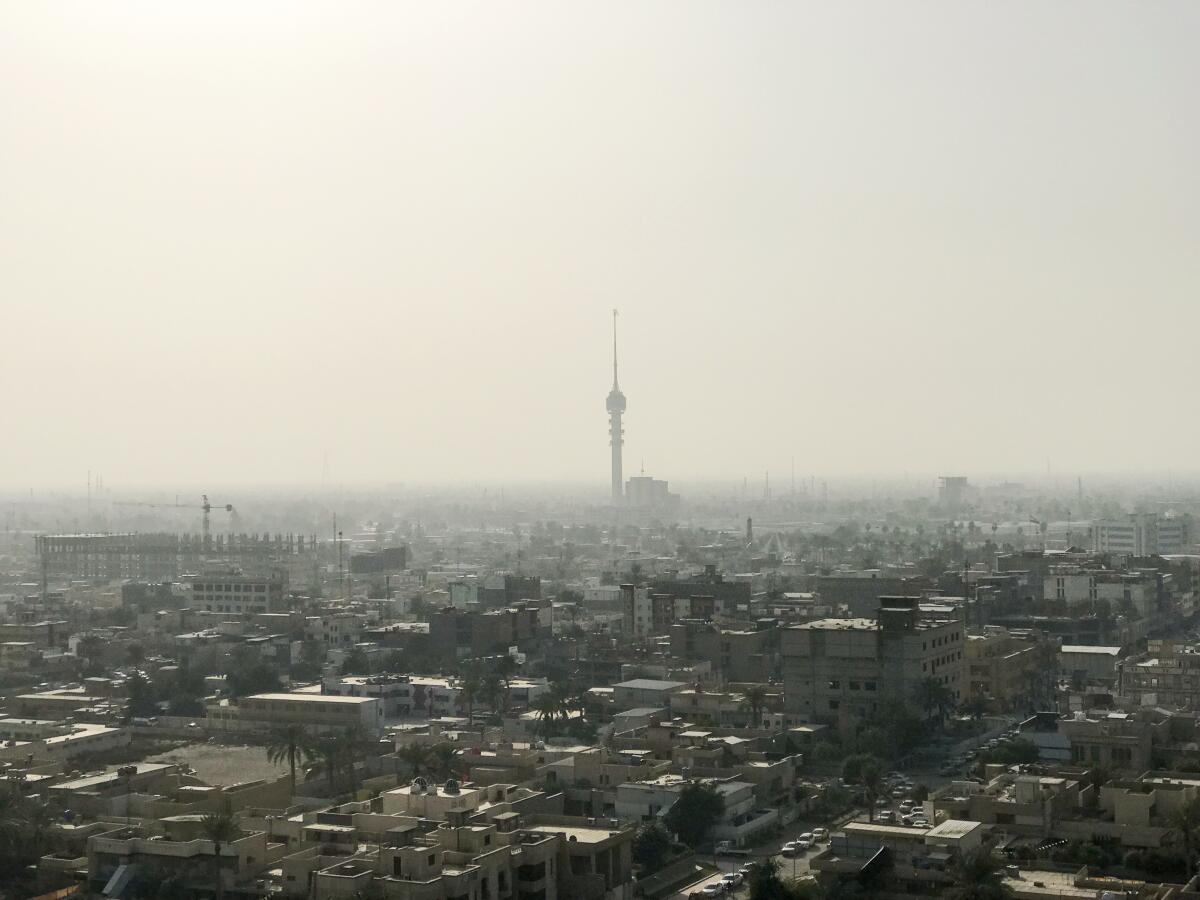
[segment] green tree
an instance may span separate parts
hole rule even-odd
[[[296,773],[298,764],[311,759],[313,755],[313,740],[305,728],[298,724],[291,724],[273,732],[270,737],[266,749],[268,760],[274,764],[286,762],[289,768],[292,796],[296,791]]]
[[[462,759],[453,743],[438,743],[430,749],[428,756],[430,773],[440,780],[445,780],[455,775]]]
[[[23,794],[19,780],[0,781],[0,879],[7,888],[25,881],[33,864],[50,849],[49,826],[53,819],[50,807],[43,800]],[[36,892],[15,890],[11,896],[29,896]]]
[[[83,674],[87,676],[98,676],[104,674],[104,660],[107,643],[97,635],[92,634],[84,637],[79,641],[76,647],[76,654],[83,662]]]
[[[710,782],[691,782],[683,787],[678,798],[668,810],[664,818],[665,826],[676,834],[682,842],[694,850],[703,843],[724,812],[724,800]]]
[[[430,762],[430,749],[428,745],[419,743],[411,743],[396,750],[395,754],[398,759],[406,764],[409,769],[410,777],[415,777],[427,773]]]
[[[126,650],[126,659],[132,665],[137,665],[144,661],[145,657],[145,650],[143,646],[140,642],[134,641],[127,645]]]
[[[562,710],[562,702],[556,691],[551,690],[541,694],[530,703],[531,710],[537,714],[537,719],[544,738],[549,738],[554,728],[556,721]]]
[[[126,717],[130,719],[137,717],[149,717],[157,714],[157,707],[153,687],[147,678],[136,670],[126,680],[127,701],[126,708]]]
[[[744,691],[745,704],[751,713],[751,728],[762,728],[762,713],[765,707],[768,694],[767,689],[761,685],[752,685]]]
[[[338,772],[342,770],[347,752],[347,742],[342,735],[330,733],[322,736],[315,740],[312,748],[315,759],[319,760],[321,767],[325,773],[331,795],[336,789]]]
[[[913,689],[913,699],[919,709],[925,713],[926,717],[936,719],[939,725],[943,723],[948,712],[954,708],[955,700],[953,692],[936,677],[930,676],[921,680]]]
[[[654,872],[661,868],[670,850],[671,843],[669,836],[657,822],[640,826],[636,833],[632,846],[632,861],[641,867],[643,875]]]
[[[1189,882],[1196,873],[1195,860],[1198,838],[1200,834],[1200,797],[1187,802],[1172,812],[1168,818],[1171,828],[1177,834]]]
[[[779,864],[774,858],[768,857],[751,864],[751,870],[747,877],[747,884],[749,888],[749,900],[799,900],[810,897],[815,900],[826,895],[821,891],[807,892],[795,883],[786,881],[781,877]]]
[[[951,900],[1002,900],[1012,896],[1012,892],[1002,881],[999,865],[987,849],[981,848],[974,851],[960,854],[953,867],[955,882],[946,892],[944,896]]]
[[[967,699],[962,706],[962,712],[970,717],[973,721],[978,722],[988,713],[988,704],[986,698],[980,694],[972,693]]]
[[[341,674],[346,675],[364,675],[368,674],[369,668],[369,660],[365,652],[362,648],[354,647],[346,656],[342,665]]]
[[[849,784],[857,784],[861,789],[863,798],[868,808],[869,821],[873,821],[875,802],[884,790],[884,771],[882,762],[877,757],[866,754],[858,754],[847,757],[843,764],[843,779]]]
[[[458,701],[465,709],[468,722],[473,724],[474,718],[474,704],[482,697],[483,687],[483,680],[476,665],[472,663],[468,668],[460,683],[458,693]]]
[[[221,876],[221,853],[223,845],[227,844],[238,838],[241,832],[233,816],[226,812],[206,814],[201,821],[201,831],[206,838],[214,843],[213,864],[213,877],[217,900],[224,900],[224,882]]]

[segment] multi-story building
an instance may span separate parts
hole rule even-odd
[[[191,605],[194,610],[239,616],[285,612],[288,608],[288,575],[285,569],[277,569],[266,575],[247,575],[236,569],[211,572],[185,579],[185,583],[190,585],[192,596]]]
[[[922,619],[916,598],[883,598],[876,619],[827,619],[781,629],[781,641],[786,705],[789,711],[818,722],[828,722],[846,728],[876,713],[882,704],[913,701],[918,683],[934,678],[957,704],[965,698],[963,654],[966,637],[964,624],[956,619]]]
[[[975,821],[949,819],[932,828],[913,828],[851,821],[831,836],[830,844],[810,859],[809,867],[824,882],[854,882],[885,874],[888,890],[880,896],[910,896],[931,897],[956,883],[956,865],[963,857],[978,851],[983,845],[984,827]]]
[[[878,570],[870,569],[853,572],[840,572],[836,574],[817,576],[811,583],[821,605],[847,608],[851,616],[862,617],[873,616],[879,605],[880,598],[886,596],[920,597],[934,589],[934,583],[927,578],[884,574]]]
[[[331,647],[351,647],[360,642],[367,623],[367,617],[361,614],[345,612],[327,612],[320,615],[306,617],[304,624],[306,637]]]
[[[1068,565],[1051,567],[1043,587],[1045,600],[1064,602],[1068,607],[1094,610],[1098,601],[1104,601],[1113,615],[1124,612],[1142,618],[1148,618],[1155,614],[1159,593],[1158,580],[1152,572],[1122,572]]]
[[[1118,691],[1121,696],[1141,706],[1158,706],[1175,709],[1200,710],[1200,646],[1176,643],[1168,640],[1148,641],[1148,652],[1127,659],[1117,664],[1119,683]],[[1106,648],[1091,648],[1098,651]]]
[[[1059,674],[1069,681],[1083,685],[1096,684],[1110,687],[1116,685],[1121,648],[1113,646],[1064,645],[1059,648]]]
[[[613,686],[614,696],[613,710],[619,712],[637,708],[656,709],[667,708],[670,704],[670,696],[689,687],[687,683],[681,682],[643,678],[638,678],[619,683]]]
[[[675,596],[667,593],[653,593],[649,587],[636,587],[631,584],[621,585],[624,618],[623,625],[624,634],[636,637],[645,637],[667,633],[675,618]]]
[[[1122,518],[1101,519],[1091,525],[1092,550],[1096,552],[1132,556],[1182,554],[1191,552],[1191,517],[1186,515],[1146,513],[1135,513]]]
[[[724,806],[720,817],[712,830],[713,840],[726,840],[741,846],[760,832],[775,826],[778,821],[778,810],[758,807],[754,784],[734,778],[722,779],[702,779],[713,787],[722,798]],[[685,787],[694,780],[679,775],[667,774],[650,780],[624,783],[617,787],[616,804],[617,819],[641,823],[660,821],[677,800]]]
[[[967,634],[964,646],[966,697],[982,698],[993,712],[1009,712],[1020,707],[1029,699],[1030,685],[1039,669],[1046,661],[1043,654],[1038,652],[1040,640],[1030,632],[1016,633],[997,626],[987,626],[982,634]]]
[[[685,660],[709,660],[720,678],[726,681],[743,682],[768,682],[778,667],[778,630],[773,627],[764,627],[756,630],[724,629],[712,622],[701,620],[685,620],[676,622],[670,629],[672,655]]]
[[[382,701],[375,697],[357,697],[298,692],[294,693],[269,693],[247,696],[235,701],[223,700],[210,703],[206,708],[207,726],[215,730],[250,731],[268,731],[291,725],[301,725],[315,732],[334,731],[358,728],[370,732],[378,731],[383,724],[384,710]]]
[[[466,715],[467,708],[462,696],[462,683],[460,679],[449,677],[406,675],[377,675],[373,676],[333,676],[325,678],[322,683],[322,694],[333,696],[378,698],[383,705],[384,716],[388,718],[418,714],[433,717]],[[508,681],[508,703],[514,707],[529,706],[531,702],[550,689],[546,678],[535,679],[515,678]],[[472,702],[476,708],[485,704],[481,697]]]
[[[446,662],[506,653],[513,647],[526,651],[534,649],[553,632],[553,605],[551,601],[534,600],[521,602],[498,609],[490,609],[484,612],[447,607],[429,615],[428,650],[439,660]]]
[[[372,574],[398,573],[405,570],[407,562],[407,548],[403,546],[398,546],[351,554],[349,564],[350,573],[355,575]]]

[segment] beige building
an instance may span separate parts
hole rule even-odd
[[[967,635],[964,645],[964,666],[967,698],[977,697],[987,701],[989,712],[1010,712],[1024,707],[1030,699],[1030,685],[1035,680],[1039,667],[1045,664],[1043,654],[1039,652],[1037,639],[1026,635],[1018,635],[998,626],[988,626],[982,633]]]
[[[206,707],[207,727],[216,730],[240,731],[269,730],[292,724],[300,724],[316,732],[358,727],[369,732],[375,732],[383,726],[383,702],[377,698],[340,696],[311,693],[265,693],[234,700],[223,700]]]
[[[922,618],[916,598],[882,598],[877,619],[826,619],[782,629],[781,643],[784,677],[785,703],[788,711],[811,720],[847,727],[876,713],[882,703],[912,702],[917,685],[930,677],[945,687],[956,704],[965,698],[964,664],[965,628],[960,619]]]

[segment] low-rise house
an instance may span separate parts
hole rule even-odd
[[[955,868],[957,860],[984,847],[984,827],[975,821],[949,819],[932,828],[914,828],[857,822],[850,822],[831,836],[830,845],[810,859],[809,867],[823,881],[864,881],[873,878],[886,878],[889,894],[923,896],[933,896],[955,883]]]

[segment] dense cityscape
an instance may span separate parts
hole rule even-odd
[[[709,897],[1187,897],[1200,892],[1195,869],[1200,822],[1200,622],[1200,495],[1187,485],[1026,485],[958,476],[860,487],[791,476],[783,489],[743,484],[689,499],[649,475],[623,477],[625,432],[613,311],[613,386],[607,398],[612,494],[581,502],[550,491],[328,490],[305,496],[119,498],[89,471],[85,493],[13,498],[6,504],[0,599],[1,758],[6,774],[0,868],[24,896],[390,898],[405,900],[523,900]]]
[[[0,0],[0,830],[1,900],[1200,900],[1200,418],[1188,415],[1200,322],[1200,1],[775,0],[443,0]]]

